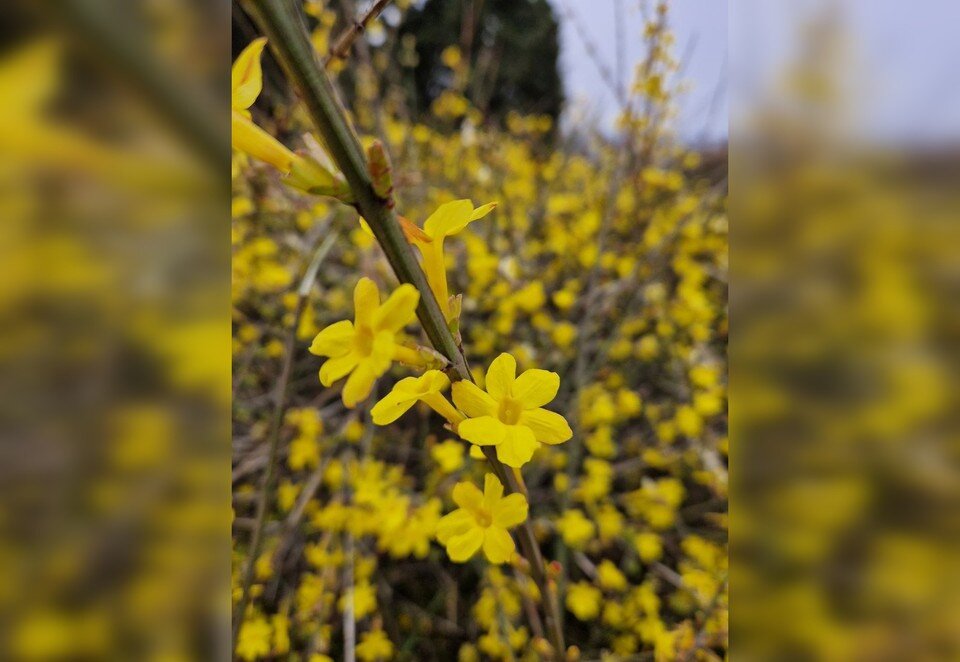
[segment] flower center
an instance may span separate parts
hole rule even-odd
[[[368,356],[372,353],[374,338],[374,334],[372,329],[367,327],[360,327],[356,329],[354,337],[354,343],[357,350],[361,355]]]
[[[509,425],[514,425],[518,423],[523,410],[521,404],[517,401],[505,396],[500,402],[499,405],[498,417],[502,422]]]
[[[475,513],[475,518],[478,525],[483,528],[487,528],[491,526],[492,522],[492,516],[487,510],[483,508],[479,508]]]

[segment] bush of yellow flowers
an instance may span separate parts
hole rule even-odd
[[[350,118],[365,147],[373,189],[397,218],[405,246],[422,268],[424,288],[399,281],[374,228],[358,215],[361,200],[299,103],[258,114],[264,49],[277,45],[259,36],[237,58],[233,75],[234,562],[234,656],[244,660],[539,660],[724,659],[727,646],[726,215],[723,183],[699,175],[698,158],[670,138],[672,61],[666,3],[659,3],[643,36],[648,46],[614,139],[590,135],[586,145],[548,141],[550,118],[511,114],[502,128],[488,124],[455,84],[434,104],[432,122],[413,122],[391,81],[394,64],[381,54],[327,65],[328,75],[353,67],[356,102]],[[469,373],[461,374],[424,325],[424,298],[436,302],[444,332],[453,338]],[[301,3],[313,18],[309,44],[323,54],[341,25],[321,3]]]

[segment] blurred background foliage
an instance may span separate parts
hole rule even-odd
[[[406,77],[407,84],[412,84],[412,100],[418,118],[425,116],[430,104],[451,86],[449,61],[452,46],[468,62],[467,99],[488,119],[502,122],[510,110],[526,115],[543,114],[557,121],[564,101],[563,87],[558,68],[559,46],[557,17],[547,1],[515,2],[508,0],[429,0],[421,9],[413,8],[406,14],[399,30],[399,45],[414,39],[416,63]]]

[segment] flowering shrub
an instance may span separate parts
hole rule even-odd
[[[721,188],[697,174],[698,158],[675,145],[668,135],[670,42],[661,6],[646,33],[652,55],[638,67],[634,101],[624,108],[620,143],[595,138],[586,150],[544,142],[550,119],[511,115],[504,129],[489,126],[454,88],[437,101],[435,126],[408,122],[400,112],[357,111],[358,129],[383,141],[367,140],[371,186],[394,211],[406,245],[423,268],[425,289],[397,281],[376,234],[357,215],[358,198],[293,107],[254,121],[248,109],[259,92],[261,40],[254,41],[236,62],[234,88],[235,549],[234,598],[239,610],[236,654],[247,661],[294,653],[304,660],[356,659],[627,659],[648,653],[659,660],[724,658],[727,640],[725,344],[726,340],[726,219]],[[425,297],[436,300],[444,325],[471,368],[462,375],[415,313]],[[325,43],[335,23],[320,11],[313,44]],[[280,127],[297,134],[293,150],[279,143]],[[272,446],[278,448],[275,479],[271,476]],[[376,80],[376,62],[360,68]]]

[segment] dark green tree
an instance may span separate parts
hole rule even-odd
[[[417,98],[410,100],[418,113],[425,113],[434,99],[451,84],[453,74],[441,61],[441,54],[447,46],[457,45],[470,63],[470,75],[464,91],[472,103],[492,118],[501,119],[511,110],[526,114],[546,114],[556,120],[560,113],[564,96],[558,65],[558,22],[547,0],[427,0],[421,8],[411,7],[400,29],[401,35],[410,34],[416,38],[417,65],[408,71],[408,89],[413,89]]]

